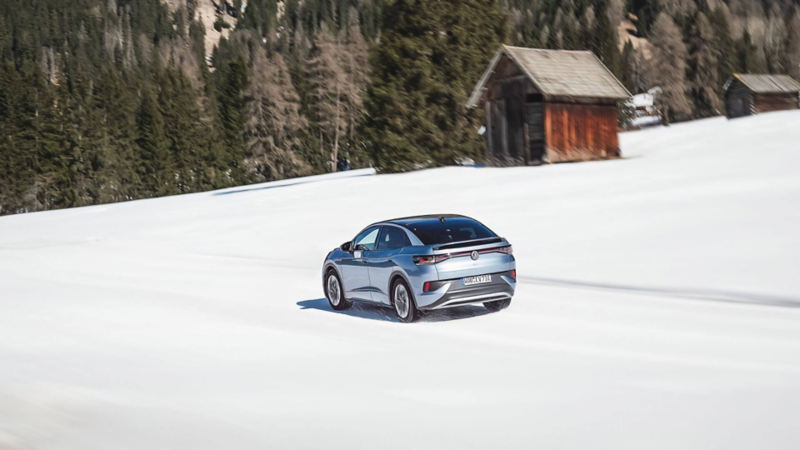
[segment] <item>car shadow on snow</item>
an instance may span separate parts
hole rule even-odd
[[[388,306],[378,305],[366,302],[355,301],[350,309],[338,311],[332,309],[326,297],[317,299],[307,300],[296,302],[303,309],[312,309],[351,316],[365,319],[394,322],[399,322],[392,308]],[[464,306],[424,312],[419,322],[439,322],[463,319],[490,314],[491,312],[485,308],[480,306]]]

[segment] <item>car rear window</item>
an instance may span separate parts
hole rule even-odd
[[[409,224],[408,227],[425,245],[442,244],[446,243],[496,237],[496,234],[475,220],[464,218],[447,218],[443,222],[438,219],[423,220]]]

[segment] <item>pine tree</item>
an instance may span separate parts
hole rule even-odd
[[[225,170],[230,171],[229,182],[233,184],[243,176],[239,167],[239,163],[243,158],[243,153],[240,133],[242,125],[241,112],[243,105],[242,91],[248,84],[248,65],[241,49],[229,43],[226,47],[221,47],[214,59],[222,62],[215,73],[217,88],[217,104],[220,132],[224,146],[222,159],[223,158]]]
[[[248,0],[246,9],[238,23],[236,28],[247,29],[251,29],[257,32],[258,36],[266,37],[270,30],[275,29],[275,22],[277,19],[277,0]]]
[[[736,66],[737,59],[734,48],[734,43],[731,37],[729,25],[726,15],[724,4],[715,9],[709,17],[710,22],[714,32],[713,48],[715,51],[718,63],[718,80],[723,83],[737,71]]]
[[[141,102],[137,116],[138,134],[137,144],[140,152],[140,163],[139,172],[143,185],[143,189],[146,196],[159,196],[173,193],[174,180],[171,179],[171,160],[168,150],[168,145],[164,132],[164,122],[159,107],[156,96],[149,82],[143,86]]]
[[[618,33],[616,28],[611,22],[607,14],[604,9],[599,9],[598,14],[593,33],[593,41],[591,49],[606,66],[619,78],[621,75],[621,58],[618,41]]]
[[[199,175],[202,171],[203,155],[207,152],[208,142],[203,138],[206,136],[201,127],[198,103],[190,81],[182,70],[169,67],[164,69],[159,73],[158,81],[160,86],[158,103],[160,113],[164,120],[164,135],[171,164],[174,169],[173,176],[176,188],[180,192],[192,192],[201,188],[202,184]]]
[[[505,19],[494,1],[468,1],[455,4],[451,1],[397,0],[387,8],[381,41],[372,58],[372,83],[365,102],[364,138],[375,164],[383,170],[398,171],[433,165],[451,164],[462,155],[480,160],[484,144],[477,131],[481,124],[481,116],[474,111],[467,110],[465,105],[469,94],[505,35]]]
[[[635,57],[635,53],[632,42],[629,40],[625,42],[621,56],[621,73],[620,82],[632,93],[636,94],[636,87],[634,81],[634,76],[636,64]]]
[[[97,85],[98,104],[102,111],[108,135],[109,156],[104,178],[106,182],[105,190],[110,197],[109,201],[115,202],[133,199],[140,197],[141,184],[138,171],[140,164],[137,145],[137,101],[130,87],[126,85],[125,81],[119,72],[112,67],[104,66],[101,70]]]
[[[722,103],[718,94],[721,84],[718,78],[719,71],[717,55],[713,47],[715,38],[714,32],[704,13],[698,12],[694,21],[691,32],[690,57],[691,89],[695,107],[695,117],[705,117],[719,114],[722,107]]]

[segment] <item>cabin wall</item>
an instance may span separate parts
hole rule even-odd
[[[540,161],[543,148],[543,124],[541,118],[541,108],[539,108],[538,123],[535,114],[538,108],[532,107],[529,102],[536,101],[541,105],[542,97],[533,85],[512,61],[503,59],[498,64],[493,79],[488,83],[484,99],[486,118],[486,159],[489,164],[496,166],[504,166],[525,165],[531,163],[531,137],[538,140],[536,144],[541,148],[537,154]],[[529,112],[534,112],[532,123],[529,118]],[[538,127],[530,128],[531,123]]]
[[[729,87],[725,94],[726,109],[727,117],[731,119],[733,118],[751,115],[752,111],[751,97],[749,89],[744,84],[737,80],[734,80]]]
[[[612,157],[618,157],[620,153],[617,132],[617,112],[616,105],[598,104],[550,103],[546,101],[545,106],[544,122],[547,157],[550,162],[578,161]]]
[[[541,94],[527,94],[525,106],[526,107],[525,116],[527,128],[527,160],[529,164],[539,164],[545,160],[546,152],[544,122],[544,103]]]
[[[727,117],[730,119],[738,117],[747,116],[752,114],[752,107],[750,90],[742,83],[735,79],[728,88],[725,94],[725,98]]]
[[[798,109],[798,93],[786,93],[784,94],[753,94],[753,108],[757,114],[766,112]]]

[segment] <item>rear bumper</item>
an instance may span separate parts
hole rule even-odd
[[[440,287],[432,292],[419,295],[417,299],[418,307],[423,310],[432,310],[472,304],[481,304],[486,302],[509,299],[513,296],[517,281],[511,277],[511,271],[492,273],[492,283],[469,286],[463,286],[460,279],[442,280],[437,283]]]

